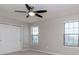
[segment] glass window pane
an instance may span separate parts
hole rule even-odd
[[[75,27],[78,28],[78,22],[74,22],[74,29]]]
[[[65,23],[65,29],[68,29],[69,27],[69,23]]]
[[[73,22],[71,23],[69,23],[69,28],[73,28]]]
[[[74,34],[73,28],[70,28],[68,34]]]
[[[33,35],[38,35],[38,27],[33,27],[32,32]]]
[[[73,39],[69,39],[68,44],[70,46],[74,45],[73,44]]]
[[[39,43],[38,42],[38,36],[32,36],[32,38],[33,44]]]
[[[74,45],[73,43],[74,46],[78,46],[78,40],[74,40]]]
[[[75,29],[74,27],[74,34],[78,34],[78,29]]]
[[[69,35],[69,38],[68,45],[72,45],[73,43],[73,39],[74,41],[73,36],[74,35]]]
[[[65,45],[68,45],[68,35],[65,35]]]
[[[69,33],[68,30],[65,30],[65,34],[68,34]]]
[[[74,45],[77,46],[78,46],[78,35],[74,35]]]

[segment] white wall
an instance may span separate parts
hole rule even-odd
[[[25,49],[29,49],[29,24],[25,24],[25,25],[21,27],[21,35],[20,33],[21,37],[20,35],[21,41],[22,50]]]
[[[21,50],[20,37],[20,27],[18,27],[10,25],[0,24],[0,41],[1,39],[0,44],[0,54],[13,52]]]
[[[20,41],[21,39],[20,43],[21,41],[21,45],[22,51],[24,49],[28,49],[29,47],[29,24],[27,23],[21,22],[17,20],[12,19],[8,19],[2,18],[0,16],[0,24],[6,24],[14,26],[16,26],[20,27],[21,31],[20,32]]]
[[[32,46],[31,44],[31,48],[34,49],[35,49],[47,52],[61,54],[79,54],[79,47],[74,47],[64,46],[64,22],[67,21],[79,21],[79,15],[75,15],[71,16],[67,16],[59,19],[56,19],[48,18],[43,21],[36,22],[31,24],[31,26],[37,26],[38,24],[39,28],[39,34],[40,32],[39,37],[39,42],[37,46]]]
[[[29,49],[29,24],[25,25],[23,27],[23,37],[24,35],[23,40],[24,38],[23,43],[23,49]]]

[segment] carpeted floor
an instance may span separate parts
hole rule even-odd
[[[5,54],[3,55],[48,55],[50,54],[40,52],[28,50],[24,51],[20,51],[11,53]]]

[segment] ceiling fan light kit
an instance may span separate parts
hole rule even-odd
[[[32,7],[27,4],[25,4],[25,6],[28,10],[28,15],[26,15],[27,19],[29,16],[36,16],[42,18],[44,17],[38,14],[40,13],[44,13],[48,11],[47,10],[43,10],[33,11],[34,7]],[[19,11],[15,10],[15,12],[26,13],[26,11]]]
[[[27,13],[31,16],[35,16],[35,14],[36,13],[32,12]]]

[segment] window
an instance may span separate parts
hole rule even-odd
[[[38,37],[39,33],[37,25],[36,27],[32,27],[32,43],[34,44],[38,44]]]
[[[65,32],[64,36],[65,40],[64,39],[65,43],[64,41],[65,45],[66,46],[78,46],[79,44],[78,40],[79,42],[79,22],[67,22],[69,23],[65,23]]]

